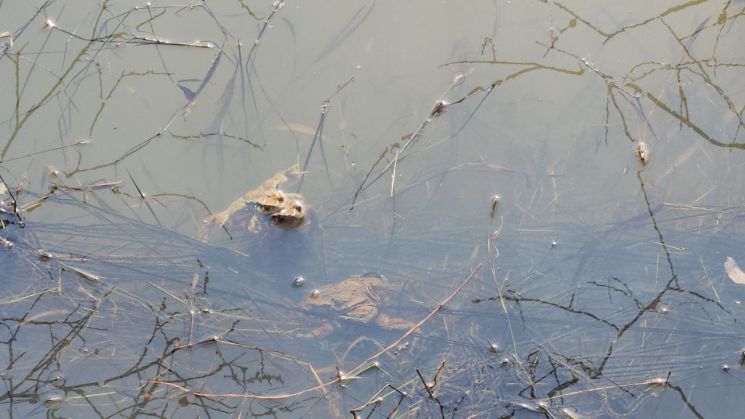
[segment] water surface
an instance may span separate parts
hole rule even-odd
[[[731,417],[742,410],[743,288],[725,273],[724,260],[742,262],[743,100],[742,3],[737,1],[631,2],[615,5],[574,2],[324,2],[96,3],[51,1],[0,3],[0,174],[3,186],[0,357],[3,385],[0,408],[9,417],[209,416],[214,417],[279,416],[563,417]],[[262,238],[199,237],[205,220],[277,172],[295,165],[306,174],[294,187],[313,209],[312,227]],[[373,271],[401,288],[394,295],[373,296],[383,314],[421,324],[404,331],[346,319],[342,313],[309,313],[299,303],[316,288]],[[328,323],[334,331],[322,337],[307,337],[309,331]],[[301,288],[291,284],[297,274],[307,279]]]

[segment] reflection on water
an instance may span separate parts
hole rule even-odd
[[[109,2],[83,5],[63,0],[0,4],[0,216],[2,408],[6,416],[346,416],[618,416],[734,416],[742,409],[742,287],[724,273],[724,261],[743,262],[741,233],[743,110],[742,4],[729,1],[615,5],[487,1],[468,4],[353,2],[233,2],[176,4]],[[252,192],[272,175],[294,165],[299,181],[280,185],[285,197],[302,197],[308,220],[298,228],[279,229],[270,215],[257,214]]]

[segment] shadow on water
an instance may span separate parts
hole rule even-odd
[[[286,1],[127,5],[106,1],[85,7],[61,0],[0,6],[0,129],[0,411],[7,417],[205,416],[210,417],[617,417],[730,417],[741,412],[745,356],[742,325],[745,273],[736,265],[742,258],[743,109],[742,2],[669,2],[646,6],[494,1],[450,5],[334,2],[314,5]],[[258,198],[278,190],[277,196],[302,205],[303,224],[280,228],[280,221],[294,221],[285,200],[275,208]],[[273,179],[291,164],[298,182],[263,187]]]

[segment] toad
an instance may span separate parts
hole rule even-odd
[[[320,325],[312,329],[308,336],[315,337],[322,337],[330,334],[339,323],[346,321],[361,323],[373,323],[385,329],[400,330],[406,330],[415,324],[407,320],[390,317],[385,312],[393,294],[401,290],[401,286],[392,284],[382,275],[375,273],[365,273],[358,276],[352,276],[336,283],[330,284],[315,290],[301,301],[301,308],[308,311],[311,315],[316,314],[323,320]]]
[[[249,191],[234,201],[224,210],[206,218],[200,232],[200,237],[203,241],[207,241],[210,235],[216,235],[222,233],[246,250],[252,247],[265,247],[272,248],[277,247],[273,243],[286,236],[284,232],[288,230],[301,231],[308,230],[303,228],[308,222],[309,211],[302,194],[285,192],[280,188],[298,179],[300,173],[294,167],[279,172],[265,181],[257,188]]]

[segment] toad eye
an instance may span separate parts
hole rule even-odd
[[[295,210],[299,212],[303,211],[302,210],[302,206],[297,204],[294,207]]]

